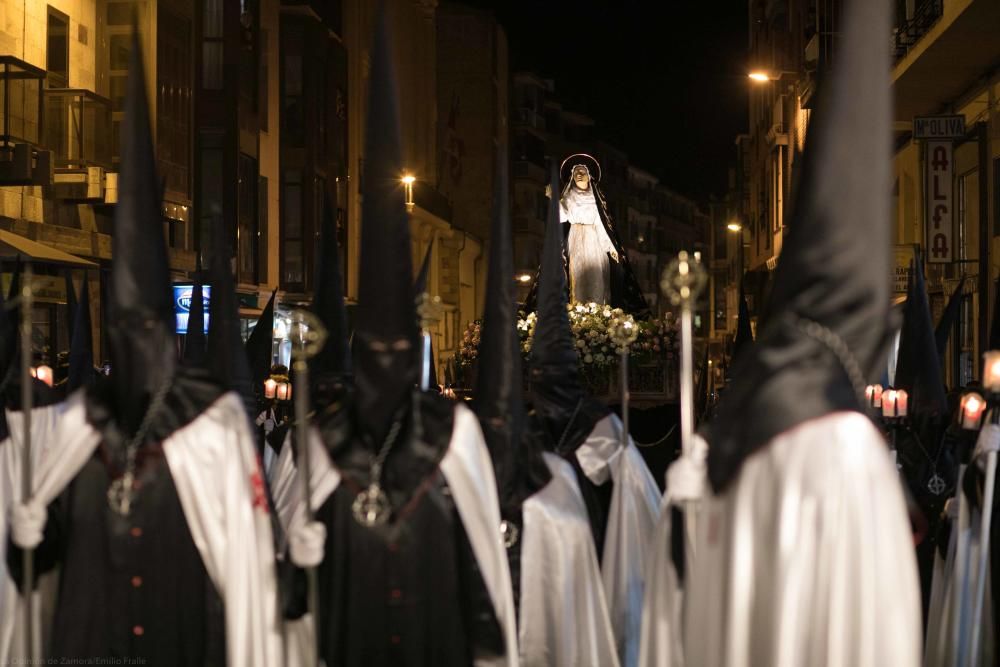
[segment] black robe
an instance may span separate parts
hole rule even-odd
[[[471,666],[475,656],[504,654],[503,635],[487,589],[448,486],[439,468],[452,436],[454,403],[435,395],[419,395],[423,439],[408,436],[412,431],[412,411],[408,410],[400,436],[387,457],[382,480],[394,511],[388,523],[370,529],[359,524],[352,514],[352,502],[368,483],[370,450],[355,435],[354,408],[341,402],[320,418],[320,430],[332,461],[344,478],[315,514],[327,527],[326,557],[319,567],[321,655],[328,665],[343,667],[426,667]]]
[[[64,491],[49,506],[44,538],[35,552],[37,574],[61,567],[50,654],[52,659],[133,658],[151,666],[225,665],[224,617],[221,599],[211,582],[189,530],[177,492],[160,444],[172,433],[197,418],[223,391],[200,372],[180,371],[159,418],[153,420],[149,437],[137,457],[137,488],[130,515],[125,518],[110,510],[106,490],[122,468],[113,453],[123,440],[114,425],[106,396],[91,391],[86,401],[87,419],[105,438]],[[21,584],[21,550],[8,543],[8,566],[14,580]]]

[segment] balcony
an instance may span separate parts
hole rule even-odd
[[[0,56],[0,185],[46,185],[51,176],[50,153],[37,149],[40,143],[44,104],[42,94],[45,71],[12,56]]]
[[[908,18],[902,18],[893,31],[893,49],[894,61],[897,62],[904,57],[909,51],[930,29],[943,16],[943,0],[918,0],[914,8],[913,15]]]
[[[45,120],[45,145],[54,152],[56,170],[73,169],[84,169],[96,165],[110,170],[112,164],[111,151],[111,101],[85,89],[55,88],[44,91],[46,109]]]
[[[542,132],[546,132],[546,124],[544,116],[528,108],[520,108],[515,110],[515,120],[514,125],[517,127],[527,127]]]
[[[112,166],[111,145],[111,101],[88,90],[67,88],[51,88],[44,91],[46,110],[44,128],[45,145],[53,151],[55,165],[54,184],[56,198],[68,201],[114,203],[114,178],[109,188],[108,173]]]

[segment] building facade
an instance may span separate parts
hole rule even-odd
[[[992,0],[898,0],[891,40],[893,45],[894,155],[893,209],[891,219],[880,223],[891,225],[895,245],[893,279],[897,303],[904,299],[910,262],[918,251],[925,260],[932,314],[936,319],[963,278],[964,293],[960,322],[951,339],[945,361],[945,379],[949,386],[961,386],[980,376],[980,359],[988,343],[990,324],[996,311],[994,283],[1000,271],[998,213],[1000,206],[1000,46],[1000,5]],[[817,82],[837,56],[839,1],[795,0],[750,0],[750,68],[758,80],[751,83],[749,133],[737,141],[739,221],[746,229],[746,284],[753,312],[764,299],[788,223],[785,216],[794,173],[804,145]]]

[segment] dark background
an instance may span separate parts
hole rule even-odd
[[[734,159],[736,135],[747,130],[747,7],[741,0],[680,0],[661,2],[576,0],[461,0],[462,4],[492,9],[507,33],[512,71],[529,70],[554,80],[556,96],[566,109],[582,112],[596,120],[595,133],[627,152],[631,163],[659,176],[663,185],[696,199],[726,192],[728,167]]]

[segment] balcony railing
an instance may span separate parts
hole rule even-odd
[[[43,116],[43,104],[42,93],[45,74],[43,70],[12,56],[0,56],[0,150],[9,151],[14,143],[23,143],[37,146],[40,142],[41,127]]]
[[[110,169],[112,165],[111,152],[111,101],[85,89],[54,88],[44,90],[46,107],[45,122],[45,145],[54,152],[56,168],[69,169],[83,169],[89,166],[100,166]]]
[[[895,61],[902,59],[908,52],[929,30],[941,17],[943,13],[943,0],[917,0],[911,17],[901,17],[899,23],[894,29],[893,39],[894,57]]]

